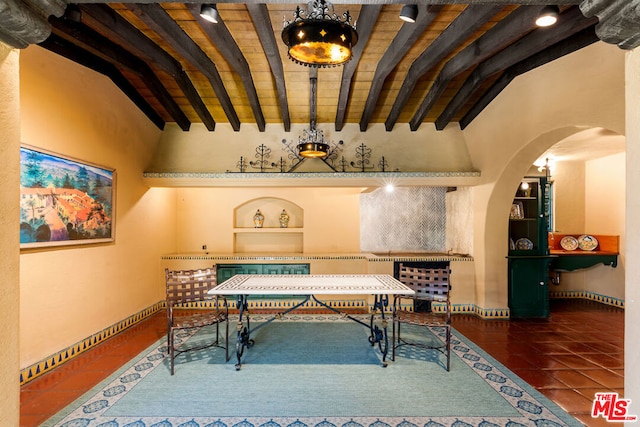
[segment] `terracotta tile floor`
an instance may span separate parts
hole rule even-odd
[[[585,300],[551,300],[551,317],[547,320],[484,321],[470,316],[454,316],[452,323],[455,328],[515,373],[587,426],[612,426],[601,417],[596,419],[590,416],[595,392],[615,391],[623,397],[624,369],[623,347],[624,343],[624,310]]]
[[[552,314],[548,320],[484,321],[473,316],[457,315],[453,317],[453,326],[491,355],[587,426],[611,426],[603,418],[592,419],[590,413],[595,392],[614,391],[623,396],[624,362],[623,358],[624,320],[623,310],[584,300],[551,300]],[[156,314],[50,372],[22,386],[20,426],[38,426],[157,340],[165,336],[166,320],[163,312]]]

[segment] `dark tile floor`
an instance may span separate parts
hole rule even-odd
[[[623,356],[624,330],[624,311],[594,302],[582,300],[553,300],[550,319],[538,320],[484,321],[473,316],[457,315],[453,317],[453,326],[491,355],[587,426],[600,426],[611,425],[601,418],[593,419],[590,414],[595,392],[614,391],[623,396],[624,361]],[[80,396],[147,347],[165,335],[166,320],[163,312],[156,314],[48,373],[22,386],[20,426],[37,426]]]

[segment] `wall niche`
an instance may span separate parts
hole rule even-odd
[[[302,208],[289,200],[273,197],[262,197],[245,202],[234,209],[234,253],[303,253],[304,212]],[[262,227],[256,227],[254,217],[259,209],[264,218]],[[288,227],[281,227],[280,217],[283,210],[289,215]]]

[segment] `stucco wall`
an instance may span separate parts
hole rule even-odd
[[[614,46],[599,42],[516,78],[464,131],[474,167],[482,172],[483,184],[474,187],[474,256],[476,260],[476,276],[479,299],[478,304],[485,307],[504,306],[507,302],[507,247],[505,243],[508,238],[508,214],[515,190],[533,162],[551,146],[576,133],[592,127],[600,127],[621,134],[625,132],[624,110],[624,52]]]
[[[109,79],[36,46],[31,46],[20,53],[21,143],[115,169],[117,178],[115,226],[115,243],[54,249],[21,251],[20,260],[20,366],[25,367],[83,339],[161,300],[164,296],[159,267],[160,255],[173,249],[175,232],[175,189],[149,189],[142,183],[142,172],[149,162],[160,132],[114,85]]]
[[[15,225],[19,219],[19,213],[16,207],[19,200],[19,91],[18,79],[19,59],[19,51],[10,49],[0,42],[0,91],[2,98],[0,105],[0,188],[0,236],[0,280],[2,284],[0,288],[0,326],[0,382],[2,389],[0,396],[0,420],[7,425],[19,425],[19,385],[16,380],[19,357],[19,332],[17,327],[19,316],[19,255],[17,249],[19,242],[18,230]]]
[[[636,327],[640,322],[640,308],[638,304],[640,300],[640,265],[637,261],[640,257],[640,197],[640,193],[634,190],[640,182],[640,171],[637,167],[640,162],[640,89],[640,49],[636,49],[626,54],[627,58],[625,72],[627,88],[626,93],[626,108],[625,113],[627,142],[626,147],[626,186],[629,190],[626,194],[626,224],[625,228],[626,240],[625,250],[628,259],[635,261],[628,263],[625,276],[626,287],[625,292],[626,301],[625,318],[625,358],[624,362],[625,370],[625,398],[632,400],[628,414],[640,414],[640,343]]]
[[[585,291],[614,298],[625,299],[625,274],[626,258],[624,249],[625,245],[625,153],[609,156],[584,162],[558,162],[553,174],[556,197],[556,232],[563,234],[595,234],[620,236],[620,253],[617,269],[600,264],[588,269],[560,273],[560,286],[552,286],[551,291]]]
[[[359,196],[361,189],[347,188],[312,188],[182,188],[178,190],[177,211],[177,231],[175,251],[183,253],[199,252],[205,244],[210,253],[231,253],[235,251],[234,240],[234,212],[237,207],[249,201],[262,198],[276,198],[286,200],[299,206],[302,210],[304,225],[300,231],[303,235],[303,251],[307,253],[359,253]],[[265,235],[266,229],[256,231],[258,235]]]
[[[265,132],[259,132],[256,126],[250,123],[242,124],[240,132],[235,132],[227,123],[216,124],[216,132],[210,132],[203,126],[194,124],[189,132],[184,132],[174,125],[168,126],[162,136],[152,163],[147,170],[151,172],[239,172],[237,165],[242,155],[245,162],[257,161],[256,149],[263,144],[270,152],[269,162],[278,162],[281,157],[291,166],[291,162],[288,158],[289,151],[284,149],[283,138],[294,146],[308,124],[292,124],[290,132],[284,132],[281,125],[267,125]],[[417,132],[411,132],[407,126],[396,126],[393,132],[387,132],[381,123],[370,125],[366,133],[360,132],[358,124],[346,124],[341,132],[332,132],[333,124],[317,124],[324,131],[327,141],[337,144],[341,139],[344,143],[340,147],[338,160],[343,157],[348,161],[357,161],[356,150],[363,143],[372,151],[371,162],[368,166],[379,172],[378,163],[383,155],[388,165],[386,170],[417,171],[472,171],[472,165],[463,135],[459,128],[452,128],[438,133],[432,124],[424,124]],[[257,171],[248,165],[246,171]],[[358,170],[350,167],[347,172]]]

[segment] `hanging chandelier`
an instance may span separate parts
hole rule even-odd
[[[325,140],[323,131],[316,128],[317,114],[317,77],[318,71],[315,69],[310,70],[310,124],[309,129],[303,129],[303,135],[299,137],[297,148],[300,156],[304,158],[323,158],[328,155],[329,145]]]
[[[333,4],[325,0],[313,0],[308,3],[305,11],[297,5],[292,22],[285,20],[282,38],[288,49],[288,55],[293,61],[302,65],[314,67],[325,67],[341,65],[350,60],[352,56],[352,48],[357,43],[358,35],[355,29],[355,24],[351,26],[351,15],[347,10],[341,19],[335,14]]]
[[[329,149],[329,144],[325,141],[323,131],[312,127],[311,128],[303,130],[303,135],[299,137],[297,148],[300,156],[307,158],[323,158],[327,156]]]

